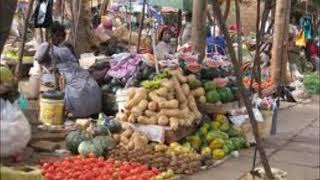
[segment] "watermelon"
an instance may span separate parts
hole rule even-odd
[[[220,97],[221,102],[225,103],[230,102],[234,99],[234,97],[230,88],[226,87],[225,88],[221,88],[217,90]]]
[[[212,81],[208,81],[204,83],[204,88],[206,92],[213,90],[216,90],[216,84]]]
[[[220,97],[219,93],[215,90],[213,90],[209,91],[206,95],[207,101],[209,103],[215,103],[219,101],[220,101]]]

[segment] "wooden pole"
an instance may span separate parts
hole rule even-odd
[[[223,33],[227,43],[227,45],[231,59],[231,60],[233,64],[237,79],[237,84],[238,86],[246,108],[249,116],[250,122],[252,126],[254,136],[256,141],[256,145],[260,155],[261,161],[266,173],[267,176],[270,180],[273,177],[269,163],[264,149],[262,143],[259,133],[259,131],[255,117],[252,109],[252,105],[250,100],[249,99],[249,94],[247,90],[245,88],[242,81],[243,75],[242,76],[242,71],[240,69],[239,63],[236,58],[235,52],[232,46],[232,41],[229,34],[219,6],[219,4],[217,0],[211,0],[213,5],[213,11],[220,27],[221,32]]]
[[[139,30],[138,39],[137,49],[136,50],[138,54],[140,50],[141,39],[142,33],[143,27],[144,29],[144,24],[145,12],[146,0],[143,1],[142,15],[140,21],[140,26]]]
[[[16,66],[15,73],[16,83],[20,82],[19,81],[20,75],[22,64],[24,52],[25,45],[27,37],[27,33],[29,22],[29,21],[31,14],[33,8],[34,0],[30,0],[29,3],[27,13],[24,24],[23,33],[22,41],[20,45],[20,49],[18,59],[18,64]]]
[[[193,0],[193,4],[192,23],[192,33],[191,37],[192,45],[192,49],[193,53],[199,54],[198,59],[200,63],[202,62],[205,56],[206,40],[206,22],[207,12],[206,14],[207,8],[207,0]]]
[[[287,13],[289,13],[288,4],[291,0],[277,0],[276,3],[276,7],[275,22],[273,34],[273,46],[272,50],[271,69],[271,76],[274,87],[278,87],[280,84],[280,82],[285,82],[286,80],[286,69],[287,59],[283,59],[283,54],[288,52],[285,52],[286,34],[287,30],[286,30],[288,27],[286,22],[287,17]]]
[[[240,11],[239,0],[235,0],[235,6],[236,16],[237,32],[237,36],[238,52],[238,60],[239,62],[241,68],[242,66],[242,48],[241,35],[241,31],[242,27],[241,22]]]

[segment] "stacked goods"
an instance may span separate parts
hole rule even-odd
[[[114,149],[110,152],[110,158],[116,159],[122,161],[126,161],[135,162],[158,168],[160,171],[171,170],[178,174],[192,174],[199,171],[201,166],[201,159],[199,155],[195,152],[187,148],[182,146],[177,143],[173,143],[169,146],[161,144],[151,145],[146,146],[142,149],[136,150],[128,150],[124,148],[119,147]]]
[[[120,136],[120,141],[119,145],[130,151],[131,150],[138,150],[145,149],[147,146],[149,141],[147,137],[143,134],[139,132],[135,131],[130,128],[127,128]]]
[[[154,168],[151,169],[145,166],[140,165],[136,163],[132,163],[126,162],[115,161],[111,159],[97,158],[91,155],[87,158],[80,156],[65,157],[63,160],[57,161],[48,161],[41,164],[41,168],[46,180],[66,179],[71,180],[71,179],[84,180],[92,179],[99,180],[115,179],[128,180],[149,180],[155,177],[160,173],[158,169]]]
[[[162,173],[152,179],[153,180],[179,180],[180,178],[177,174],[176,176],[172,170],[168,170],[168,171]]]
[[[186,137],[182,146],[189,147],[203,155],[210,155],[214,160],[218,160],[222,159],[233,151],[239,150],[242,148],[246,147],[246,140],[239,131],[232,127],[229,123],[227,119],[224,115],[217,115],[214,121],[210,122],[205,122],[195,134],[191,136]]]
[[[159,78],[159,75],[150,81],[144,82],[142,88],[130,88],[128,92],[128,100],[123,111],[117,114],[116,119],[123,122],[158,125],[165,126],[169,126],[174,130],[178,129],[178,127],[188,126],[192,126],[194,122],[201,119],[202,115],[197,108],[196,100],[205,99],[204,94],[204,89],[200,87],[196,89],[192,90],[189,84],[191,84],[195,79],[191,76],[187,77],[182,74],[182,71],[178,70],[169,70],[167,75]]]

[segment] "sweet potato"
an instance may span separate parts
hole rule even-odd
[[[128,122],[133,123],[137,122],[136,121],[136,117],[132,114],[130,114],[130,116],[128,118]]]
[[[134,132],[132,128],[127,128],[121,135],[121,136],[125,136],[126,138],[130,138],[133,133]]]
[[[168,72],[173,76],[178,77],[176,78],[180,81],[178,82],[185,83],[186,83],[188,79],[186,78],[188,77],[183,76],[182,71],[176,70],[172,70]]]
[[[169,100],[171,101],[166,101],[159,103],[159,107],[161,108],[168,109],[177,109],[179,106],[179,102],[176,100]]]
[[[128,90],[128,94],[127,94],[128,96],[128,100],[131,100],[134,96],[136,92],[137,88],[129,88]]]
[[[205,96],[201,96],[198,98],[198,102],[202,103],[206,103],[206,97]]]
[[[168,90],[173,89],[173,81],[168,79],[163,79],[161,82],[161,86],[166,87]]]
[[[153,116],[157,116],[157,113],[153,111],[149,110],[147,110],[143,113],[148,117],[149,117],[149,118]]]
[[[162,97],[166,97],[168,93],[168,89],[166,87],[162,87],[160,88],[156,90],[155,89],[156,94]]]
[[[186,112],[184,110],[174,109],[163,109],[160,111],[160,115],[164,115],[170,117],[182,118],[184,117]]]
[[[170,125],[170,126],[173,130],[177,130],[179,126],[179,119],[174,117],[172,117],[169,119]]]
[[[202,114],[199,112],[196,102],[194,98],[194,96],[190,95],[189,94],[188,99],[189,104],[188,104],[190,109],[194,114],[196,119],[198,119],[198,120],[202,118]]]

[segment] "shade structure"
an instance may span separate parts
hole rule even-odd
[[[150,0],[150,4],[156,6],[169,7],[185,10],[192,11],[192,0]]]

